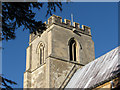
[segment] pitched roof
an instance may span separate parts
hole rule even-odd
[[[103,82],[105,81],[111,77],[112,77],[118,74],[119,72],[120,74],[120,46],[116,48],[104,55],[100,57],[89,63],[83,67],[77,70],[71,79],[68,83],[66,87],[67,88],[90,88],[97,84],[101,83],[99,82]]]

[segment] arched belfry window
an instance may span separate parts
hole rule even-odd
[[[72,61],[76,61],[76,41],[72,38],[69,43],[69,50],[70,60]]]
[[[38,46],[37,51],[39,63],[40,65],[44,63],[45,63],[44,56],[44,45],[41,41]]]

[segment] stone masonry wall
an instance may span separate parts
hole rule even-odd
[[[82,25],[82,28],[80,28],[79,23],[74,22],[74,26],[71,26],[71,24],[70,20],[65,19],[65,22],[62,22],[62,18],[58,16],[54,15],[48,19],[47,28],[42,34],[38,33],[37,35],[31,34],[30,37],[29,46],[27,50],[26,72],[24,74],[24,88],[59,88],[65,85],[69,79],[70,77],[67,79],[66,80],[67,76],[72,76],[72,73],[73,75],[75,69],[79,68],[84,65],[95,59],[94,48],[94,43],[92,40],[90,27],[89,27]],[[71,39],[73,37],[77,44],[76,48],[77,48],[76,54],[77,54],[76,61],[70,61],[69,50],[69,42]],[[43,43],[44,47],[44,56],[45,64],[44,62],[41,66],[40,63],[39,56],[37,52],[38,47],[41,42]]]

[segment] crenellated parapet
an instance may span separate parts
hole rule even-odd
[[[91,36],[91,28],[87,26],[83,25],[81,27],[83,28],[80,28],[80,24],[76,22],[73,22],[73,25],[71,25],[71,21],[67,19],[64,19],[64,23],[62,20],[62,17],[54,15],[53,14],[50,18],[49,16],[47,23],[46,21],[44,22],[47,26],[48,29],[51,25],[55,24],[65,28],[67,28],[75,33],[80,33],[85,34]],[[33,41],[31,40],[35,38],[38,36],[34,35],[31,34],[30,37],[30,41]],[[39,36],[41,35],[39,34],[38,34]]]
[[[73,25],[71,25],[71,21],[67,19],[64,19],[64,22],[62,22],[62,18],[59,16],[53,15],[48,19],[48,23],[45,23],[49,26],[48,27],[52,25],[52,24],[56,24],[70,29],[73,30],[73,29],[81,33],[88,34],[86,35],[91,35],[91,28],[87,26],[83,25],[82,24],[82,28],[80,28],[80,24],[76,22],[73,22]]]
[[[62,18],[59,16],[53,15],[49,18],[48,19],[48,24],[57,23],[62,23]]]

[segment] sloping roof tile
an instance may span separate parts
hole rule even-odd
[[[68,83],[66,87],[67,88],[89,88],[99,83],[104,81],[113,76],[117,74],[118,73],[114,71],[120,70],[120,46],[116,48],[102,56],[89,63],[83,67],[77,70],[71,79]]]

